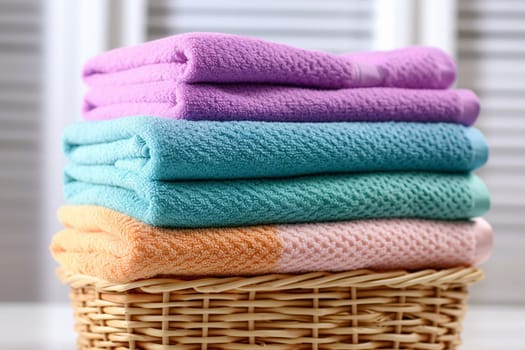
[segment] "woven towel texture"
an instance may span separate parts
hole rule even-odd
[[[429,47],[418,47],[414,46],[390,51],[377,52],[369,51],[348,53],[341,56],[348,58],[353,62],[357,62],[380,67],[380,71],[383,72],[381,86],[415,88],[438,88],[443,89],[449,87],[455,79],[456,73],[456,67],[453,59],[437,48]]]
[[[194,276],[230,276],[323,271],[335,272],[366,268],[375,270],[444,268],[476,265],[487,259],[492,250],[492,228],[481,217],[490,207],[489,193],[483,182],[471,172],[486,163],[489,151],[483,135],[472,127],[480,112],[479,99],[471,90],[449,89],[456,77],[456,66],[447,54],[436,48],[414,47],[382,52],[358,52],[339,55],[301,49],[257,39],[218,33],[187,33],[134,46],[116,49],[94,57],[84,66],[83,77],[88,88],[83,101],[84,121],[67,127],[63,135],[63,148],[69,163],[64,170],[64,192],[68,205],[59,209],[59,219],[65,228],[54,236],[50,249],[54,257],[67,271],[99,277],[115,284],[163,275]]]
[[[447,122],[471,125],[476,119],[479,113],[479,100],[470,90],[420,90],[393,88],[372,88],[325,90],[264,85],[239,85],[179,84],[174,86],[171,82],[158,82],[117,87],[94,87],[86,93],[84,101],[84,118],[90,120],[110,119],[138,115],[147,115],[178,119],[199,120],[217,120],[222,121],[243,120],[297,122],[302,121],[318,122],[329,121],[374,121]]]
[[[413,47],[384,52],[371,52],[338,56],[323,52],[306,50],[253,38],[234,35],[214,33],[187,33],[141,44],[136,46],[116,49],[97,56],[87,62],[84,68],[84,80],[91,86],[136,84],[157,81],[166,81],[190,83],[260,83],[325,88],[338,88],[368,86],[390,86],[412,88],[448,88],[455,79],[455,66],[451,58],[440,49],[425,47]]]
[[[433,90],[448,88],[455,79],[455,66],[450,57],[438,49],[425,47],[413,47],[387,52],[354,53],[342,56],[293,48],[289,46],[240,36],[211,33],[189,33],[130,47],[118,49],[99,55],[88,62],[84,69],[84,80],[90,88],[84,98],[84,117],[88,120],[100,120],[139,115],[151,115],[178,119],[201,120],[319,121],[402,121],[453,122],[471,126],[479,112],[478,100],[471,91]]]
[[[175,275],[237,275],[323,271],[340,271],[363,268],[378,269],[410,269],[441,268],[479,264],[489,256],[492,244],[492,230],[484,220],[449,222],[411,219],[359,220],[350,222],[199,229],[164,229],[147,225],[107,208],[90,206],[66,206],[59,209],[59,218],[66,228],[54,236],[51,246],[51,250],[56,260],[69,271],[95,276],[112,282],[123,283],[164,274]]]
[[[123,172],[129,171],[147,179],[166,180],[193,179],[224,179],[290,176],[340,172],[410,170],[420,170],[446,172],[468,172],[486,163],[489,149],[481,133],[474,129],[452,124],[392,123],[288,123],[185,121],[173,121],[162,118],[144,117],[130,117],[115,120],[98,122],[83,122],[71,125],[64,132],[64,150],[71,167],[80,166],[88,172],[90,166],[107,165]]]
[[[401,172],[369,173],[309,176],[288,178],[213,181],[181,181],[167,182],[144,179],[130,172],[125,174],[107,166],[92,166],[88,172],[80,167],[67,167],[65,171],[65,195],[68,203],[98,205],[108,207],[153,225],[176,227],[202,227],[251,225],[273,223],[289,223],[346,220],[368,218],[407,217],[443,219],[461,219],[479,216],[488,211],[489,201],[487,189],[480,179],[473,175],[464,174]]]

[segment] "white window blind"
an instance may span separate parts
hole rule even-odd
[[[199,31],[212,32],[220,32],[253,36],[305,48],[339,53],[348,51],[369,49],[372,44],[373,15],[374,1],[364,0],[320,0],[248,0],[153,0],[148,2],[147,36],[150,40],[178,33]]]
[[[41,17],[40,0],[1,0],[0,6],[0,106],[0,232],[1,237],[0,252],[2,259],[0,266],[0,300],[5,301],[31,300],[37,297],[37,267],[39,243],[38,236],[39,231],[40,181],[39,167],[40,161],[39,145],[41,120],[40,115],[40,37]]]
[[[523,273],[525,266],[524,252],[525,242],[525,2],[518,0],[460,0],[458,4],[458,40],[459,86],[473,88],[481,98],[481,115],[477,124],[487,137],[491,150],[489,164],[479,173],[488,185],[492,198],[492,208],[487,217],[495,229],[495,248],[493,258],[485,265],[487,280],[473,290],[476,301],[507,303],[517,302],[525,303],[525,280]]]

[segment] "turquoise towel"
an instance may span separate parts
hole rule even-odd
[[[88,204],[105,206],[136,218],[151,225],[177,227],[199,227],[252,225],[272,223],[288,223],[330,221],[371,218],[404,217],[443,219],[463,219],[483,215],[489,208],[489,197],[486,187],[476,175],[416,172],[320,175],[289,178],[210,181],[179,181],[167,182],[144,179],[132,172],[125,172],[109,166],[92,166],[89,172],[77,167],[67,167],[65,173],[65,193],[67,202],[74,204]]]
[[[66,128],[64,135],[64,150],[72,166],[84,171],[91,171],[92,166],[104,165],[114,167],[109,175],[118,179],[130,171],[143,178],[160,180],[199,179],[220,179],[278,177],[328,173],[372,171],[411,171],[467,172],[475,169],[486,163],[488,151],[486,142],[479,131],[459,125],[434,123],[287,123],[188,121],[149,117],[132,117],[107,121],[77,123]]]

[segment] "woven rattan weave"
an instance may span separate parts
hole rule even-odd
[[[461,323],[466,307],[467,285],[482,279],[482,272],[475,268],[455,268],[444,270],[377,272],[360,270],[338,273],[310,273],[298,275],[266,275],[250,277],[208,278],[185,280],[173,278],[149,279],[126,284],[114,284],[91,277],[59,271],[60,278],[71,287],[71,295],[78,334],[78,349],[142,349],[146,350],[191,349],[207,350],[220,349],[240,350],[253,349],[275,350],[302,349],[426,349],[455,349],[460,342]]]

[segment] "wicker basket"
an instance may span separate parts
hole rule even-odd
[[[468,285],[481,279],[483,273],[475,268],[456,268],[444,270],[377,272],[358,270],[340,273],[312,273],[297,275],[266,275],[251,277],[205,278],[186,280],[171,278],[149,279],[126,284],[113,284],[91,277],[59,271],[60,278],[71,287],[71,297],[79,336],[77,349],[142,349],[146,350],[189,349],[228,349],[233,350],[258,349],[273,350],[296,349],[426,349],[455,349],[460,342],[461,322],[465,312]]]

